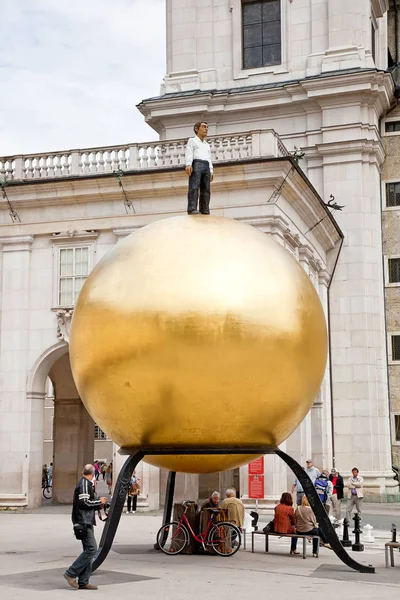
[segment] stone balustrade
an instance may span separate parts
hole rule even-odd
[[[72,176],[77,177],[118,171],[154,169],[175,166],[185,166],[185,149],[187,138],[178,140],[158,141],[102,148],[97,148],[5,157],[0,157],[0,180],[11,180],[50,179]],[[261,157],[276,157],[290,155],[280,139],[271,129],[266,131],[256,131],[231,135],[220,135],[208,138],[212,153],[212,158],[214,163]]]

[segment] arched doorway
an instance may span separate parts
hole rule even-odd
[[[54,392],[53,447],[53,466],[53,501],[63,503],[71,503],[73,490],[79,477],[84,464],[94,460],[94,435],[95,425],[80,399],[73,380],[68,353],[68,344],[62,342],[50,348],[39,357],[34,366],[28,379],[27,395],[31,402],[31,412],[28,478],[28,507],[40,506],[42,499],[41,478],[44,461],[44,418],[47,377],[51,380]]]

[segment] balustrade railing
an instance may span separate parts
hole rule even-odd
[[[159,141],[101,148],[93,148],[51,153],[43,153],[6,157],[0,157],[0,180],[31,180],[55,178],[70,176],[75,177],[108,173],[120,170],[147,170],[175,166],[185,166],[185,150],[187,138],[178,140]],[[220,135],[208,138],[211,149],[213,163],[225,162],[249,158],[286,156],[290,154],[273,130],[268,130],[228,135]]]

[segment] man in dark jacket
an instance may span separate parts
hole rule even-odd
[[[104,506],[108,499],[104,497],[99,498],[96,496],[93,483],[95,479],[95,470],[93,465],[86,464],[82,473],[82,477],[76,487],[74,492],[72,516],[75,534],[79,528],[81,535],[76,537],[82,540],[83,551],[69,568],[64,572],[64,577],[70,586],[76,589],[86,589],[95,590],[98,586],[90,585],[89,580],[92,569],[92,561],[97,551],[97,545],[94,534],[95,516],[95,511]]]
[[[329,478],[333,485],[333,494],[331,499],[332,505],[333,513],[335,517],[338,522],[341,518],[341,501],[344,496],[344,482],[342,477],[335,468],[332,468]]]

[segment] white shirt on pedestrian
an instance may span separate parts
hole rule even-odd
[[[185,161],[186,159],[186,166],[192,166],[193,160],[203,160],[209,162],[210,172],[212,175],[213,171],[213,167],[211,159],[211,149],[208,143],[204,139],[203,141],[196,135],[188,140],[186,148]]]

